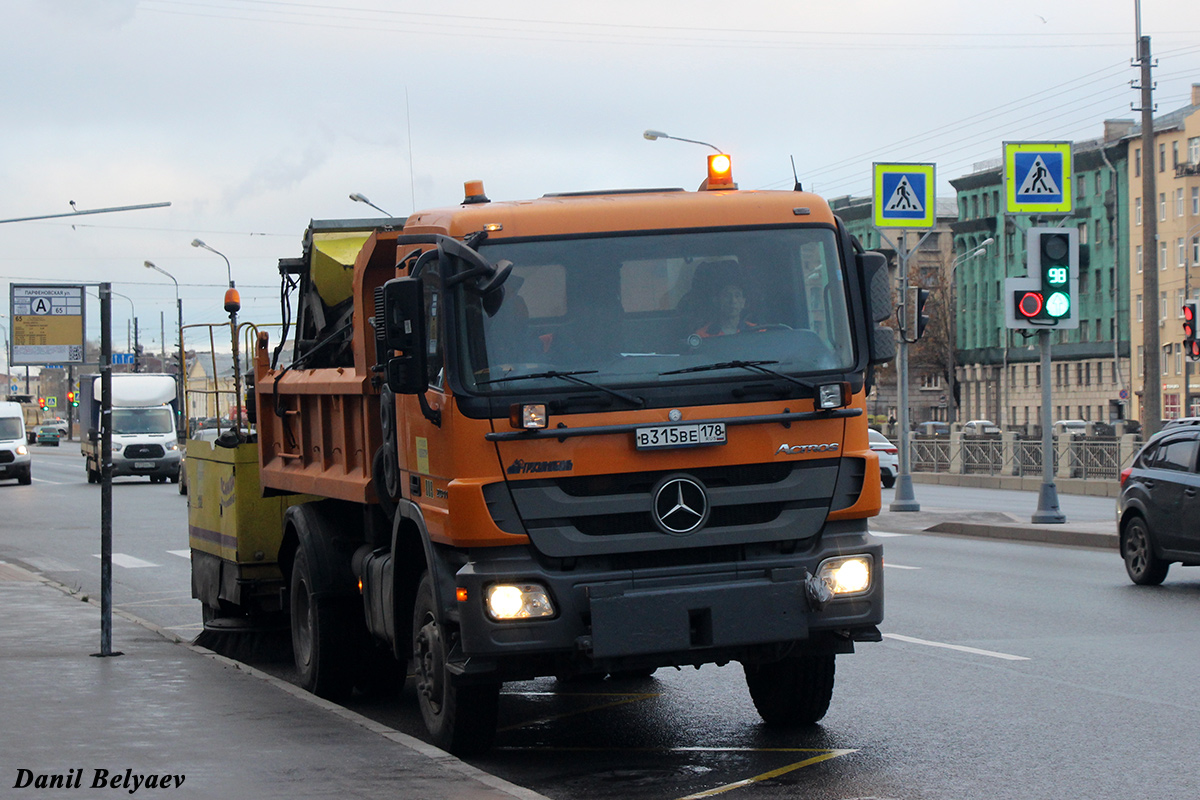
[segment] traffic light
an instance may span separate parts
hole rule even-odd
[[[1078,252],[1078,230],[1071,228],[1030,228],[1027,237],[1027,257],[1028,281],[1024,288],[1013,289],[1013,308],[1016,321],[1032,327],[1076,327],[1078,318],[1074,305],[1074,289],[1077,284]]]
[[[1189,300],[1184,303],[1182,308],[1184,336],[1183,348],[1190,361],[1200,360],[1200,344],[1197,340],[1197,325],[1198,303],[1194,300]]]
[[[75,392],[71,391],[67,391],[67,402],[71,407],[75,407],[77,404],[75,401]]]
[[[916,291],[916,299],[915,310],[916,316],[915,341],[920,339],[930,319],[929,314],[924,310],[932,292],[928,290],[918,288]]]
[[[40,397],[39,396],[38,401],[39,408],[44,409],[46,406],[46,401],[44,397]]]

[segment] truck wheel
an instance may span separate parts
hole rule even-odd
[[[30,485],[32,482],[31,468],[18,476],[18,485]]]
[[[317,598],[320,590],[314,583],[307,554],[301,546],[296,553],[290,581],[290,610],[293,653],[300,684],[305,689],[321,697],[335,700],[347,698],[353,688],[352,649],[347,633],[352,629],[351,621],[344,618],[336,600]]]
[[[432,580],[427,572],[420,582],[414,609],[413,638],[414,668],[418,702],[423,719],[435,745],[456,755],[476,754],[487,750],[495,739],[500,683],[462,686],[453,684],[445,667],[446,655],[450,647],[446,629],[437,618]]]
[[[100,475],[97,471],[92,469],[89,466],[87,469],[87,479],[89,484],[94,484],[99,483],[101,479]]]
[[[814,654],[787,658],[777,662],[743,666],[749,691],[757,711],[767,724],[782,726],[811,725],[824,717],[831,701],[835,674],[835,654]]]

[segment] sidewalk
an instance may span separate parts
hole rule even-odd
[[[87,798],[129,796],[288,798],[450,798],[460,800],[537,800],[543,796],[487,774],[438,749],[305,692],[285,682],[190,645],[175,643],[153,627],[113,613],[113,643],[124,655],[106,658],[90,656],[99,651],[100,610],[95,602],[83,602],[28,571],[0,562],[0,675],[0,795],[11,796]],[[55,777],[72,788],[53,789]]]

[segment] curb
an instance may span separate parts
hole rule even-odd
[[[924,529],[926,533],[957,535],[984,538],[1000,539],[1112,550],[1119,550],[1119,536],[1115,533],[1107,533],[1083,531],[1075,529],[1058,529],[946,521]]]

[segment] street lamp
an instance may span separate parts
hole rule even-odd
[[[229,260],[224,254],[198,239],[193,239],[191,245],[217,254],[226,262],[229,286],[225,294],[224,307],[230,316],[235,401],[233,407],[232,431],[239,441],[241,440],[240,423],[242,404],[237,325],[236,315],[240,307],[240,297],[235,287]]]
[[[667,139],[697,144],[709,147],[713,149],[718,153],[726,152],[710,143],[679,137],[672,136],[660,131],[649,129],[643,132],[644,138],[651,141],[659,139]]]
[[[351,193],[348,198],[353,201],[365,204],[373,208],[388,217],[394,216],[373,203],[366,197],[360,193]]]
[[[957,322],[958,316],[955,312],[949,329],[951,333],[948,351],[948,374],[949,384],[948,388],[947,421],[951,424],[956,421],[956,407],[954,393],[956,362],[955,352],[957,336]],[[994,237],[987,237],[976,249],[955,258],[949,271],[950,285],[950,295],[949,312],[954,313],[956,306],[955,299],[957,283],[956,278],[956,270],[961,263],[972,258],[982,255],[986,252],[986,248],[995,242]]]
[[[179,378],[177,388],[178,413],[182,424],[178,428],[186,440],[187,432],[187,417],[184,413],[186,369],[182,319],[182,303],[179,291],[178,281],[169,273],[148,260],[143,262],[146,268],[154,270],[174,281],[177,308],[179,355]]]

